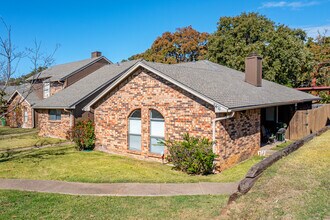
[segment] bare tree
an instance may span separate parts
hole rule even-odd
[[[18,65],[20,61],[24,56],[24,52],[20,51],[19,52],[17,48],[12,42],[12,37],[11,26],[6,23],[3,18],[0,18],[0,20],[4,29],[6,37],[4,37],[0,36],[0,69],[1,73],[0,78],[1,84],[2,84],[0,89],[1,91],[0,98],[0,102],[3,106],[3,97],[5,93],[6,88],[10,79],[16,72]]]
[[[47,68],[54,63],[54,56],[56,52],[60,45],[56,45],[56,46],[52,53],[48,54],[42,52],[41,47],[41,41],[34,40],[33,47],[29,48],[28,47],[23,51],[19,51],[17,47],[12,43],[12,37],[11,26],[6,23],[3,18],[0,18],[2,23],[4,27],[6,37],[0,37],[0,97],[0,117],[1,117],[9,113],[8,110],[5,111],[6,100],[4,98],[10,80],[16,72],[20,62],[21,58],[27,58],[31,62],[32,68],[32,72],[34,72],[33,79],[28,82],[22,91],[23,95],[17,103],[14,109],[22,103],[33,91],[33,85],[38,79],[41,73],[40,68],[43,69]]]

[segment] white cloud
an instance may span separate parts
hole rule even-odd
[[[272,1],[274,2],[266,2],[262,4],[261,8],[283,8],[285,7],[294,9],[311,6],[319,4],[319,2],[317,1],[296,1],[292,2],[286,1],[276,1],[278,2]]]
[[[311,37],[315,38],[320,33],[321,35],[325,34],[326,36],[330,36],[330,24],[328,25],[318,26],[302,27],[300,28],[304,30],[305,30],[308,36]]]

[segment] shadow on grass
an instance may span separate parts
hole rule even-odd
[[[55,156],[59,156],[68,155],[76,152],[74,146],[70,145],[71,146],[53,147],[40,149],[36,148],[28,150],[20,151],[10,151],[12,150],[5,151],[0,153],[0,163],[12,160],[30,159],[35,160],[40,160],[49,159]]]

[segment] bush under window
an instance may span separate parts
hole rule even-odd
[[[170,155],[166,158],[171,162],[172,162],[176,170],[177,169],[183,171],[189,174],[200,174],[204,175],[209,174],[213,172],[214,164],[213,162],[216,156],[213,152],[212,146],[213,142],[206,138],[200,138],[189,136],[189,134],[185,134],[182,141],[170,141],[168,140],[164,142]]]
[[[71,140],[75,142],[78,150],[91,150],[93,149],[95,145],[95,141],[94,124],[91,120],[82,120],[77,122],[70,132],[69,136]]]

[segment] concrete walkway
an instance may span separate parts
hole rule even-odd
[[[109,196],[165,196],[188,195],[229,195],[236,191],[238,183],[164,183],[92,183],[86,183],[70,182],[47,180],[34,180],[12,179],[0,179],[0,189],[6,189],[41,192],[64,194],[77,195]]]

